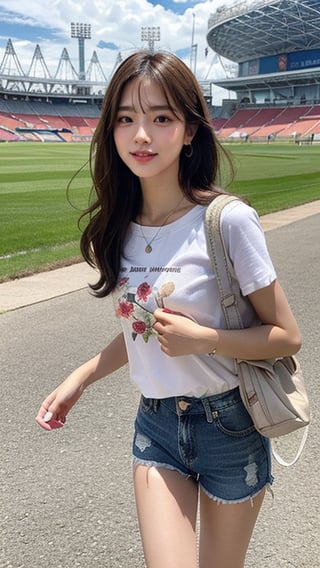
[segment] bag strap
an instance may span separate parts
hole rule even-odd
[[[213,271],[216,277],[220,296],[221,304],[226,323],[228,329],[239,329],[243,328],[243,324],[237,303],[237,296],[232,286],[232,275],[234,272],[233,267],[225,246],[222,235],[220,221],[223,208],[229,203],[238,199],[235,195],[221,194],[214,199],[207,208],[206,213],[206,235],[208,247],[208,252],[211,262]],[[274,457],[279,464],[286,467],[294,465],[301,455],[308,436],[308,426],[306,426],[300,444],[295,457],[291,462],[287,462],[280,456],[275,448],[275,443],[271,440],[271,450]],[[240,295],[239,285],[236,289],[237,294]]]
[[[225,246],[221,232],[220,219],[223,208],[229,203],[238,199],[236,196],[221,194],[214,199],[207,208],[206,213],[206,234],[208,247],[208,251],[212,265],[213,271],[216,277],[220,295],[220,300],[226,323],[228,329],[242,329],[243,325],[240,313],[237,304],[237,297],[232,287],[232,279],[233,267]],[[238,293],[240,295],[240,288]]]
[[[286,461],[281,457],[276,449],[276,445],[274,441],[275,440],[270,440],[271,442],[271,447],[272,453],[277,462],[282,466],[287,467],[289,467],[293,465],[297,462],[301,455],[305,445],[308,435],[309,425],[308,425],[303,428],[303,434],[296,454],[292,461],[288,462]]]

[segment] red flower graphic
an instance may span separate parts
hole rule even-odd
[[[116,312],[117,317],[122,317],[128,319],[132,316],[134,309],[133,303],[129,303],[125,301],[121,301],[118,305]]]
[[[132,327],[135,332],[136,333],[141,335],[145,333],[147,329],[147,327],[145,323],[142,321],[141,320],[134,322],[132,325]]]
[[[120,279],[117,284],[117,287],[120,288],[126,284],[128,282],[129,278],[128,277],[124,277]]]
[[[147,301],[148,297],[152,292],[152,289],[150,285],[146,282],[145,282],[141,284],[140,284],[137,289],[137,295],[138,299],[143,301]]]

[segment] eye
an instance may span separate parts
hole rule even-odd
[[[168,117],[163,115],[156,117],[155,122],[163,124],[170,122],[172,120]]]
[[[118,123],[123,124],[127,124],[132,122],[132,119],[128,116],[119,116],[117,120]]]

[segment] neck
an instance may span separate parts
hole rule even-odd
[[[182,214],[193,206],[184,196],[181,191],[180,194],[176,194],[165,201],[161,200],[144,203],[142,211],[138,219],[140,224],[147,226],[162,226],[175,220],[181,216]]]
[[[151,183],[148,179],[148,183],[142,182],[141,184],[143,199],[142,208],[138,219],[140,223],[144,225],[157,226],[162,224],[166,216],[172,212],[172,215],[176,215],[187,207],[193,206],[183,194],[180,187],[178,185],[175,187],[166,185],[162,183]],[[170,217],[169,221],[172,222],[173,218]]]

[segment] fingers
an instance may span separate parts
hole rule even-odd
[[[163,309],[157,308],[154,312],[153,314],[157,321],[164,322],[168,321],[168,319],[166,314],[170,314],[175,313],[165,308]]]
[[[40,426],[46,430],[50,430],[62,427],[66,421],[66,417],[83,392],[83,387],[74,375],[70,375],[67,379],[60,384],[43,402],[36,417],[36,421]]]
[[[63,427],[66,420],[65,416],[58,415],[51,409],[49,404],[45,401],[40,408],[39,412],[35,419],[38,425],[44,429],[49,431],[55,429]]]
[[[171,315],[172,316],[180,316],[189,319],[194,322],[197,323],[197,322],[194,318],[194,317],[189,314],[188,315],[181,312],[175,311],[168,308],[164,308],[162,309],[158,308],[154,311],[154,315],[156,319],[157,320],[166,323],[172,321]]]
[[[196,352],[196,340],[199,334],[199,324],[192,316],[169,310],[165,308],[166,309],[157,309],[154,313],[156,321],[152,328],[157,332],[161,350],[167,355],[172,357],[184,355],[189,355]]]
[[[52,418],[52,413],[48,412],[44,417],[42,417],[38,415],[35,419],[38,424],[39,425],[44,429],[50,431],[54,429],[60,428],[64,426],[65,421],[59,420]]]
[[[162,308],[164,309],[157,308],[154,312],[154,316],[156,320],[157,321],[153,324],[153,328],[161,337],[165,331],[165,327],[170,323],[172,323],[172,316],[177,315],[183,315],[166,308]]]
[[[187,317],[183,313],[172,310],[168,308],[156,308],[155,312],[154,310],[154,315],[157,320],[170,321],[170,317],[171,315]],[[166,316],[169,315],[169,318]]]
[[[160,345],[161,350],[166,354],[169,355],[169,351],[168,338],[167,334],[168,330],[167,326],[169,322],[168,321],[168,320],[161,322],[158,320],[153,326],[154,329],[157,333],[157,338]],[[158,310],[161,312],[162,314],[162,310]]]

